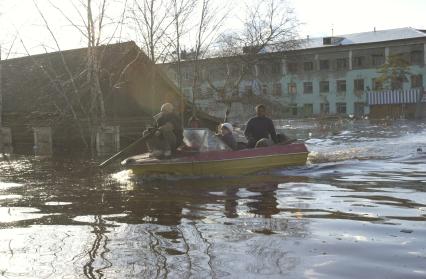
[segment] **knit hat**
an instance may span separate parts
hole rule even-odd
[[[174,108],[172,104],[170,103],[164,103],[161,107],[161,112],[173,112]]]
[[[221,126],[221,128],[225,127],[226,128],[231,132],[233,131],[233,127],[232,124],[228,123],[223,123]]]

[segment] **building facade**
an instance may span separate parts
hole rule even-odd
[[[280,105],[279,114],[286,117],[307,117],[323,115],[346,115],[360,117],[369,115],[372,107],[368,100],[368,94],[391,90],[405,92],[415,91],[416,96],[422,94],[426,78],[426,35],[425,31],[411,28],[394,29],[320,38],[309,38],[301,40],[300,47],[294,50],[277,53],[260,53],[253,63],[239,67],[243,62],[239,57],[213,58],[200,61],[201,67],[200,81],[196,88],[197,106],[214,114],[223,115],[224,107],[218,88],[223,88],[230,79],[238,82],[238,94],[241,100],[236,100],[235,104],[244,103],[245,96],[256,95],[256,102],[263,99],[267,102]],[[392,83],[392,88],[387,88],[379,78],[382,67],[393,56],[397,56],[406,61],[406,78],[398,83]],[[193,62],[187,59],[181,66],[183,92],[190,98],[194,90],[193,75]],[[176,66],[172,64],[164,64],[172,80],[177,81]],[[240,105],[236,115],[245,117],[247,106]],[[238,77],[237,70],[245,67],[245,75]],[[400,103],[391,105],[417,106],[413,104],[403,103],[402,98]]]

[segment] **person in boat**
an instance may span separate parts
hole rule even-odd
[[[261,104],[255,107],[256,112],[256,116],[252,118],[247,122],[246,127],[244,133],[248,141],[248,147],[251,148],[257,147],[268,146],[274,143],[278,143],[279,141],[274,125],[272,120],[266,116],[266,109],[265,105]]]
[[[170,103],[166,103],[161,106],[160,113],[154,116],[155,124],[153,129],[149,129],[144,131],[144,135],[152,133],[152,136],[148,138],[147,143],[148,149],[153,157],[169,157],[174,154],[178,146],[182,145],[183,135],[183,131],[181,127],[181,123],[179,118],[174,111],[174,106]]]
[[[194,115],[192,116],[188,119],[188,127],[191,128],[200,128],[201,126],[200,120]]]
[[[222,123],[220,126],[220,130],[218,134],[217,135],[225,144],[233,150],[236,150],[237,148],[237,143],[234,137],[233,132],[233,128],[232,124],[225,122],[227,123]]]

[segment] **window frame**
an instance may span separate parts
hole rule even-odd
[[[330,93],[330,81],[326,80],[328,81],[320,81],[319,84],[319,92],[322,93]],[[324,86],[326,83],[326,89],[328,90],[324,90]]]
[[[420,50],[414,50],[410,52],[410,62],[411,64],[420,65],[424,64],[424,52]]]
[[[305,61],[303,64],[303,68],[305,72],[310,72],[314,71],[314,62],[312,61]],[[309,66],[309,67],[306,66],[310,65]]]
[[[412,75],[410,76],[410,80],[411,88],[422,88],[423,86],[423,75],[421,74],[415,74],[417,75]],[[416,79],[420,81],[421,82],[418,82],[419,85],[417,85],[417,82],[416,83],[417,86],[415,86],[414,82]]]
[[[262,86],[261,94],[264,95],[268,95],[268,91],[269,87],[267,83],[263,83]]]
[[[275,62],[271,64],[271,73],[274,74],[282,74],[282,63],[280,62]]]
[[[294,82],[289,82],[288,85],[288,91],[289,95],[297,95],[297,84]],[[292,88],[294,88],[294,93],[292,89]]]
[[[273,96],[282,96],[282,86],[281,82],[275,82],[273,85]]]
[[[336,113],[339,114],[346,114],[347,112],[347,103],[345,102],[336,102]],[[343,109],[344,107],[344,111],[340,111],[342,107]]]
[[[383,88],[384,85],[383,82],[377,80],[377,78],[373,78],[372,81],[372,90],[375,91],[379,91],[383,90],[384,86]]]
[[[298,63],[296,62],[288,62],[287,65],[287,72],[290,73],[297,73],[298,69]]]
[[[348,58],[337,58],[336,61],[336,69],[339,70],[347,70],[348,68]]]
[[[311,81],[307,81],[303,82],[303,94],[313,94],[313,82]],[[310,88],[310,92],[309,92],[305,89]],[[307,85],[310,85],[310,87],[307,87]]]
[[[324,60],[319,60],[319,69],[322,70],[329,70],[331,69],[330,64],[330,60],[328,59],[322,59]],[[326,67],[324,66],[327,65]]]
[[[363,55],[359,56],[355,56],[353,59],[353,67],[358,68],[360,68],[365,67],[366,63],[365,62],[365,56],[361,56]]]
[[[320,103],[320,113],[323,114],[329,114],[330,112],[330,104],[328,103]]]
[[[372,65],[375,66],[381,66],[385,64],[385,56],[382,54],[373,54],[371,57],[372,61]],[[377,60],[380,59],[379,61]]]
[[[339,93],[346,93],[347,91],[347,81],[345,80],[336,80],[336,92]],[[344,88],[343,90],[339,87],[343,86],[341,85],[344,84]]]
[[[364,92],[365,90],[365,80],[363,79],[355,79],[354,82],[354,91],[357,92]],[[358,86],[358,82],[359,82],[362,81],[362,89],[359,89]]]

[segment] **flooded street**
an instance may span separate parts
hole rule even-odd
[[[38,159],[28,156],[17,156],[0,162],[0,278],[426,278],[426,124],[411,122],[377,123],[365,122],[347,122],[336,125],[321,125],[311,122],[277,122],[289,136],[305,139],[310,152],[309,165],[302,167],[274,170],[270,172],[241,177],[222,178],[138,180],[128,175],[126,171],[99,171],[96,162],[72,159]]]

